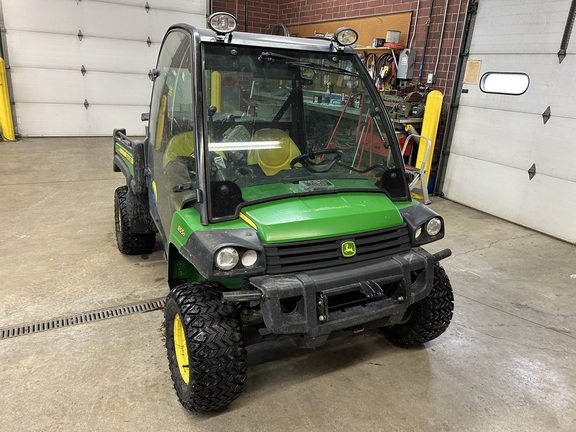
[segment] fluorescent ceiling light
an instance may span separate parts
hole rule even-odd
[[[281,148],[281,141],[254,141],[252,142],[225,142],[209,143],[208,147],[210,151],[227,151],[250,150],[258,150],[273,149],[277,149]]]

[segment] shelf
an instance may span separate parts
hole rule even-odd
[[[365,51],[376,52],[391,52],[393,49],[389,47],[354,47],[355,51],[362,51],[367,52]],[[399,47],[398,49],[394,49],[394,51],[397,51],[401,49]]]

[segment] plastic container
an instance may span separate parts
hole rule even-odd
[[[397,30],[388,30],[386,36],[386,43],[399,43],[400,36],[401,32]]]

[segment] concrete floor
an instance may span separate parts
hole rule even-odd
[[[407,350],[393,346],[377,333],[359,334],[312,351],[300,349],[286,341],[250,347],[248,384],[243,395],[221,414],[191,414],[181,407],[173,390],[163,344],[162,311],[154,311],[0,340],[0,431],[154,431],[175,430],[210,431],[576,431],[576,247],[434,196],[431,206],[447,219],[447,237],[429,250],[451,247],[454,255],[443,262],[455,291],[455,317],[447,332],[424,348]],[[120,174],[112,172],[112,139],[29,139],[0,146],[0,328],[164,297],[167,292],[164,263],[160,249],[148,256],[125,257],[116,250],[113,221],[113,191],[123,180]]]

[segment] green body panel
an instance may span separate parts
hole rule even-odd
[[[254,201],[271,197],[276,196],[278,197],[306,192],[298,183],[271,183],[267,184],[247,187],[242,187],[242,196],[245,201]],[[343,189],[365,189],[380,190],[370,180],[363,178],[356,179],[330,179],[330,181],[334,186],[334,190]]]
[[[132,176],[134,175],[134,160],[132,152],[118,142],[115,142],[115,153],[119,155],[126,164],[127,168],[128,166],[129,171]]]
[[[181,210],[175,212],[171,224],[171,228],[167,245],[166,246],[166,252],[168,259],[168,279],[186,279],[190,282],[205,280],[193,266],[193,265],[183,258],[180,252],[175,254],[170,251],[179,251],[186,243],[193,232],[199,230],[212,230],[245,229],[251,227],[240,219],[213,224],[206,226],[202,225],[200,221],[200,216],[196,209],[190,208]],[[220,282],[229,289],[236,289],[242,286],[244,278],[229,278],[225,280],[215,280]]]
[[[402,225],[403,219],[398,210],[397,206],[383,193],[358,192],[345,192],[340,193],[288,198],[249,206],[243,209],[242,213],[258,227],[258,233],[261,241],[268,244],[341,236],[357,233],[366,232]]]
[[[321,238],[338,237],[398,226],[405,223],[398,209],[418,204],[412,201],[393,203],[384,193],[351,191],[344,192],[285,198],[248,206],[242,209],[242,217],[248,220],[251,224],[240,218],[202,226],[198,210],[191,208],[176,211],[173,216],[166,250],[169,263],[169,278],[177,279],[184,278],[190,281],[204,280],[197,270],[179,254],[172,253],[179,250],[187,243],[192,233],[196,231],[218,230],[252,229],[256,227],[261,242],[269,244],[291,242]],[[232,278],[220,281],[229,289],[239,288],[243,282],[243,278]]]
[[[171,227],[169,237],[169,243],[174,244],[179,250],[188,240],[188,239],[193,232],[199,230],[221,230],[242,229],[251,228],[247,223],[240,219],[216,223],[205,226],[200,223],[200,216],[196,209],[189,208],[182,210],[176,211],[172,219]]]
[[[398,210],[400,210],[409,207],[415,206],[420,204],[418,201],[414,200],[409,200],[411,201],[396,202],[394,203],[396,206]]]

